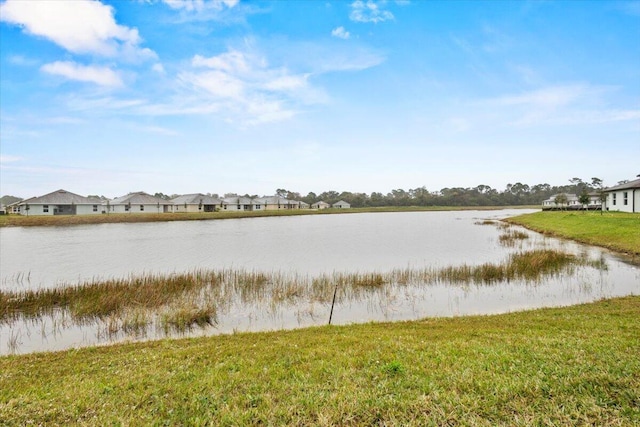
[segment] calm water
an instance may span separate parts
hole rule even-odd
[[[479,220],[501,218],[526,212],[522,210],[470,211],[360,214],[236,219],[232,220],[134,224],[110,224],[64,227],[0,228],[0,290],[9,290],[51,287],[67,283],[153,272],[180,272],[198,269],[240,268],[314,275],[335,272],[384,272],[396,268],[440,267],[464,264],[500,263],[515,251],[542,248],[560,248],[565,251],[605,260],[608,266],[606,272],[585,266],[569,276],[546,280],[542,283],[505,283],[493,286],[454,286],[443,284],[424,287],[390,286],[354,299],[340,299],[334,313],[334,323],[343,324],[375,320],[399,320],[425,317],[507,312],[535,307],[574,304],[609,297],[640,293],[640,268],[623,262],[607,251],[545,237],[528,231],[530,237],[514,247],[503,247],[498,241],[501,231],[496,226],[476,225]],[[159,331],[148,331],[141,335],[106,334],[104,324],[77,325],[62,311],[52,318],[0,325],[0,354],[60,349],[126,340],[158,338],[167,335]],[[190,331],[194,335],[290,328],[327,323],[329,306],[325,303],[298,300],[277,306],[257,303],[245,304],[235,301],[220,312],[217,326]]]

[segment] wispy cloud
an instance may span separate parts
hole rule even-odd
[[[41,67],[41,70],[49,74],[61,76],[71,80],[94,83],[101,86],[112,87],[119,87],[123,86],[123,82],[118,74],[114,71],[106,67],[92,66],[86,66],[69,61],[57,61],[55,62],[46,64]]]
[[[48,39],[70,52],[77,54],[91,54],[106,57],[120,57],[127,60],[140,60],[158,57],[151,49],[139,47],[142,41],[137,29],[117,24],[114,17],[114,9],[97,1],[86,0],[66,1],[34,1],[6,0],[0,7],[0,20],[19,26],[27,33]]]
[[[134,124],[130,127],[134,130],[143,132],[156,134],[168,136],[178,136],[180,133],[174,130],[165,127],[157,126],[145,126]]]
[[[17,156],[7,155],[0,154],[0,163],[4,164],[9,163],[17,162],[22,160],[22,157]]]
[[[231,49],[217,56],[209,57],[195,55],[191,60],[192,69],[179,73],[178,78],[183,86],[191,87],[195,92],[208,94],[208,102],[225,106],[224,111],[232,112],[244,122],[255,124],[282,120],[292,118],[297,112],[296,105],[321,102],[325,97],[316,89],[312,88],[309,82],[310,73],[293,73],[284,67],[271,67],[264,57],[254,52]]]
[[[394,19],[394,15],[389,11],[384,9],[386,5],[386,1],[381,1],[377,2],[372,0],[362,1],[364,0],[356,0],[351,5],[350,19],[355,22],[372,23],[376,23]]]
[[[332,36],[346,40],[350,38],[350,32],[346,31],[344,27],[342,26],[336,28],[331,32]]]
[[[508,118],[506,122],[512,125],[521,126],[528,126],[546,124],[584,124],[603,123],[638,120],[640,116],[640,110],[634,109],[609,109],[607,100],[610,94],[616,92],[618,88],[607,86],[598,86],[581,83],[575,84],[549,86],[517,94],[506,95],[488,100],[484,104],[502,112],[501,117]]]
[[[21,66],[31,66],[38,65],[39,61],[38,60],[21,55],[9,55],[8,60],[11,64]]]
[[[171,9],[184,10],[190,12],[200,12],[208,9],[219,10],[226,8],[234,8],[239,2],[239,0],[163,0]]]

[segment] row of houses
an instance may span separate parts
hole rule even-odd
[[[118,198],[105,200],[92,197],[85,197],[62,189],[37,197],[33,197],[7,206],[7,212],[24,215],[75,215],[121,213],[151,213],[245,211],[285,210],[300,209],[325,209],[329,208],[346,209],[351,207],[349,203],[340,201],[331,205],[322,201],[310,205],[302,201],[289,200],[278,196],[257,198],[241,197],[234,197],[216,198],[201,193],[182,195],[169,200],[158,197],[142,192],[134,192]]]
[[[543,210],[553,210],[560,209],[577,210],[581,209],[615,211],[628,212],[635,213],[640,212],[640,178],[631,181],[604,189],[602,192],[596,192],[588,193],[589,201],[586,205],[581,203],[578,196],[574,194],[557,194],[546,200],[544,200],[542,206]]]

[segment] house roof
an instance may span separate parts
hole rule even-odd
[[[108,201],[112,205],[128,204],[155,205],[159,204],[162,205],[169,205],[173,204],[171,201],[163,199],[159,197],[152,196],[146,193],[142,192],[136,192],[134,193],[130,193],[124,196]]]
[[[102,204],[102,199],[86,197],[61,189],[38,197],[34,197],[18,202],[19,205],[29,204],[58,205],[69,205],[73,204],[77,205],[88,204],[94,205],[95,204]]]
[[[251,198],[245,197],[225,197],[223,200],[224,203],[232,204],[247,205],[256,204]]]
[[[614,191],[627,189],[631,189],[640,188],[640,177],[639,179],[633,180],[626,183],[607,188],[603,191],[607,192]]]
[[[339,201],[333,204],[336,205],[350,205],[349,203],[342,200]]]
[[[321,205],[325,205],[329,206],[329,204],[323,201],[320,201],[313,203],[312,206]]]
[[[188,194],[179,196],[172,199],[171,200],[172,203],[178,205],[185,204],[198,204],[202,203],[204,205],[218,205],[224,202],[220,199],[205,195],[201,193],[197,193],[193,194]]]
[[[267,197],[263,197],[255,199],[258,202],[262,204],[268,204],[273,205],[278,204],[282,205],[291,204],[295,203],[295,202],[282,197],[276,196],[269,196]]]

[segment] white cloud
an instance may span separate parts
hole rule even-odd
[[[114,87],[118,87],[124,84],[117,73],[110,69],[105,67],[91,66],[85,66],[69,61],[57,61],[55,62],[46,64],[41,67],[41,70],[50,74],[62,76],[72,80],[95,83],[101,86]]]
[[[29,58],[22,55],[12,55],[10,56],[9,56],[8,60],[11,64],[21,66],[33,66],[38,64],[38,61],[34,59]]]
[[[547,109],[551,108],[555,108],[567,105],[571,103],[577,99],[586,95],[594,90],[582,85],[568,85],[564,86],[554,86],[540,89],[516,95],[511,95],[497,98],[493,101],[497,104],[505,106],[516,106],[521,105]]]
[[[288,91],[295,90],[303,88],[307,86],[307,80],[309,76],[308,74],[306,75],[283,75],[275,78],[264,83],[263,88],[273,91]]]
[[[519,126],[527,126],[547,124],[556,125],[568,124],[567,125],[605,123],[639,120],[640,116],[640,110],[613,109],[606,107],[610,104],[607,99],[611,93],[615,92],[618,88],[607,86],[600,86],[581,83],[544,87],[523,93],[499,97],[480,103],[483,109],[490,105],[490,110],[500,114],[503,123]]]
[[[157,73],[161,74],[165,74],[165,70],[163,65],[160,63],[156,63],[152,66],[152,70]]]
[[[200,103],[214,106],[227,114],[231,119],[250,124],[257,124],[289,119],[297,113],[297,105],[301,104],[323,102],[326,98],[322,92],[309,86],[310,74],[295,74],[283,67],[270,67],[265,58],[249,50],[245,51],[232,49],[214,57],[193,56],[191,63],[193,69],[179,74],[178,78],[183,87],[189,87],[200,95]]]
[[[17,156],[7,155],[0,155],[0,163],[6,164],[5,163],[17,162],[21,160],[22,160],[22,158]]]
[[[332,36],[340,38],[345,40],[350,38],[350,34],[347,30],[346,32],[345,28],[342,26],[336,28],[331,32]]]
[[[136,60],[154,58],[158,56],[152,50],[138,47],[142,41],[137,29],[119,25],[115,21],[113,8],[98,1],[88,0],[62,1],[64,0],[36,1],[7,0],[0,5],[0,12],[1,20],[22,27],[25,32],[48,39],[67,50],[77,54],[93,54],[108,57],[115,57],[120,56],[128,60]]]
[[[264,67],[266,65],[264,61],[256,60],[256,58],[250,58],[244,53],[235,50],[231,50],[218,56],[206,58],[199,55],[195,55],[192,60],[192,65],[195,67],[200,67],[211,68],[226,72],[247,74],[250,70],[250,66],[247,61],[251,61],[255,65]]]
[[[173,9],[199,12],[208,9],[222,10],[226,7],[231,8],[235,7],[239,2],[239,0],[208,0],[210,1],[202,0],[163,0],[167,5]]]
[[[383,6],[387,3],[385,1],[377,2],[370,0],[365,1],[359,0],[355,0],[351,5],[350,19],[353,21],[367,23],[371,22],[376,23],[394,19],[394,15],[390,11],[382,9],[381,6]]]

